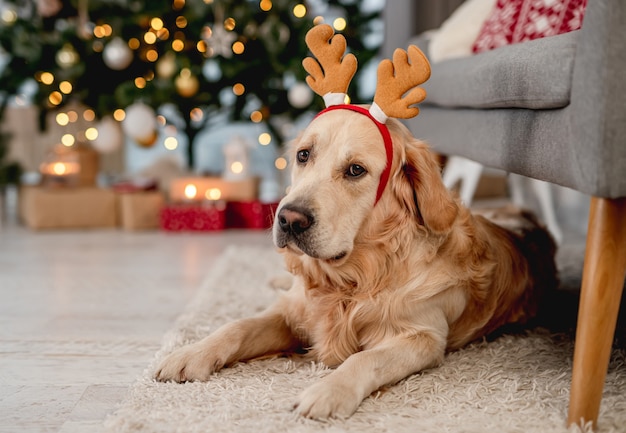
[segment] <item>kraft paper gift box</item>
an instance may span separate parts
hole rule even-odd
[[[158,191],[136,191],[138,192],[117,193],[118,200],[119,218],[120,226],[126,231],[157,229],[160,225],[160,213],[165,203],[164,195]]]
[[[24,186],[20,188],[19,206],[21,219],[30,229],[54,229],[61,228],[66,229],[81,228],[116,227],[116,198],[114,192],[110,190],[93,187],[61,188],[49,188],[37,186]]]

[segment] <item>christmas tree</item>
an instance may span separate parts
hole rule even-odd
[[[0,46],[8,55],[8,63],[0,75],[5,105],[8,96],[20,94],[29,79],[37,84],[32,100],[40,108],[42,120],[48,111],[62,109],[66,104],[77,101],[91,108],[96,120],[111,114],[120,122],[138,102],[155,110],[170,103],[184,121],[184,128],[190,144],[214,112],[227,113],[228,119],[264,122],[280,143],[282,134],[280,125],[295,119],[304,113],[322,108],[320,99],[314,97],[304,83],[305,73],[300,62],[308,54],[304,39],[305,33],[318,21],[329,22],[346,37],[350,50],[356,54],[361,65],[360,70],[375,56],[381,41],[379,25],[380,2],[373,2],[375,7],[363,7],[362,1],[336,0],[303,2],[288,0],[76,0],[71,2],[58,0],[16,1],[0,2]],[[367,95],[359,86],[358,76],[353,82],[350,95]],[[135,136],[138,142],[150,146],[152,138]],[[189,164],[193,163],[193,146],[189,146]]]
[[[19,164],[15,162],[10,162],[4,161],[8,151],[9,134],[0,131],[0,194],[3,187],[8,184],[17,184],[19,180],[22,170]]]

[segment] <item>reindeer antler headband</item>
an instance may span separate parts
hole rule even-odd
[[[359,106],[344,103],[349,84],[357,69],[357,60],[353,54],[344,54],[347,46],[345,38],[339,34],[335,35],[331,25],[321,24],[312,28],[306,35],[306,43],[315,58],[309,57],[305,58],[302,63],[308,74],[306,80],[310,88],[324,99],[327,108],[319,113],[318,116],[332,110],[345,109],[357,112],[367,116],[376,124],[383,138],[387,157],[387,165],[380,179],[376,199],[376,204],[383,193],[390,174],[393,151],[391,136],[385,123],[389,117],[404,118],[411,118],[419,114],[419,109],[413,105],[423,101],[427,93],[418,86],[430,78],[430,66],[424,54],[414,45],[409,46],[408,51],[396,49],[393,55],[393,61],[386,59],[379,64],[376,89],[373,103],[368,110]]]

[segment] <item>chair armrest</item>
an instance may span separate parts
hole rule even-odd
[[[607,172],[605,177],[612,179],[624,179],[623,169],[626,164],[626,73],[626,52],[623,45],[626,40],[626,3],[622,0],[593,0],[588,3],[577,46],[573,76],[570,115],[571,135],[577,162],[583,174],[587,171],[583,169],[590,164],[606,167]],[[616,196],[623,187],[616,182],[614,191],[605,192],[605,196]],[[592,178],[587,180],[593,183],[598,180]]]

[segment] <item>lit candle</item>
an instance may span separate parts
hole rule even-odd
[[[80,164],[78,160],[78,154],[71,149],[65,149],[58,147],[50,152],[46,160],[40,164],[40,171],[43,177],[44,184],[49,185],[71,185],[78,183],[78,176],[80,172]]]
[[[213,201],[219,200],[221,197],[221,190],[218,188],[211,188],[206,191],[205,195],[206,199]]]
[[[169,189],[169,198],[172,203],[183,202],[208,200],[239,201],[250,201],[256,199],[258,191],[258,179],[250,177],[242,180],[235,181],[231,181],[216,177],[189,176],[174,179],[170,182]]]
[[[222,177],[228,181],[240,181],[249,178],[248,168],[249,154],[249,144],[243,137],[237,136],[223,146],[223,150],[225,161],[225,169]]]
[[[186,199],[189,200],[193,200],[196,198],[197,192],[197,187],[193,184],[187,184],[184,189],[184,194]]]

